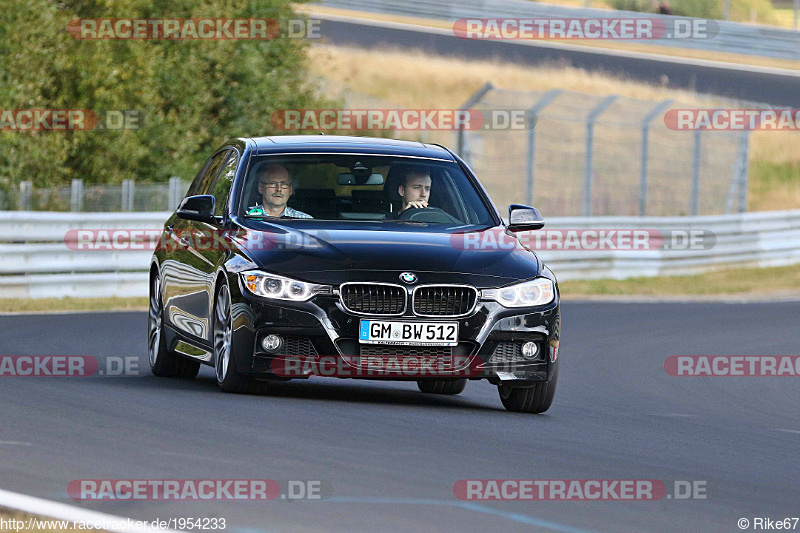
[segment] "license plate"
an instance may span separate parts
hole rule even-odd
[[[359,342],[369,344],[422,345],[433,345],[456,346],[458,341],[458,322],[400,322],[376,320],[360,320]]]

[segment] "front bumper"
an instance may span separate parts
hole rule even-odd
[[[233,355],[238,372],[262,379],[304,378],[313,375],[368,379],[412,380],[425,379],[486,379],[493,383],[517,387],[529,386],[550,379],[557,363],[560,329],[560,304],[558,294],[551,304],[527,309],[508,309],[493,301],[479,301],[474,311],[467,317],[438,319],[416,317],[410,314],[400,317],[358,316],[345,310],[336,295],[319,295],[307,302],[299,303],[269,300],[252,295],[239,286],[233,290]],[[458,346],[450,347],[363,345],[358,342],[360,321],[365,318],[399,321],[459,322]],[[515,354],[516,346],[528,341],[537,343],[539,349],[536,359],[527,359]],[[270,354],[262,346],[262,339],[271,333],[285,339],[282,348]],[[294,358],[291,374],[287,372],[286,358]],[[400,366],[390,367],[392,356]],[[383,366],[376,361],[382,357]]]

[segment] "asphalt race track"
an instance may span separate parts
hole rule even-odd
[[[472,381],[460,397],[440,397],[419,393],[413,383],[319,379],[279,384],[262,397],[219,393],[209,367],[193,382],[154,378],[146,363],[146,313],[0,316],[0,346],[4,355],[90,355],[102,361],[109,357],[138,357],[139,373],[129,377],[1,377],[0,488],[136,519],[179,517],[226,517],[229,531],[514,531],[518,530],[595,531],[738,531],[737,519],[797,517],[800,512],[800,419],[797,413],[800,397],[797,377],[671,377],[662,366],[669,355],[789,355],[798,354],[800,302],[734,304],[718,303],[621,304],[568,302],[562,306],[563,321],[560,382],[554,405],[546,415],[517,415],[504,411],[493,385]],[[75,479],[188,479],[230,479],[321,480],[333,488],[331,498],[321,501],[207,502],[159,501],[72,502],[65,489]],[[454,482],[469,479],[654,479],[666,481],[669,491],[674,480],[706,481],[707,499],[644,501],[463,502],[453,497]]]
[[[789,75],[770,72],[749,71],[745,68],[718,68],[678,61],[669,61],[604,53],[587,47],[586,51],[550,47],[533,42],[494,41],[461,39],[454,36],[396,28],[381,27],[357,22],[322,20],[320,34],[330,44],[355,46],[370,49],[382,46],[406,50],[419,49],[432,54],[479,60],[490,60],[496,58],[501,61],[528,65],[551,64],[564,64],[591,71],[600,71],[649,83],[657,83],[666,75],[669,87],[690,90],[778,106],[800,108],[800,72]]]

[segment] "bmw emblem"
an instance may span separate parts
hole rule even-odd
[[[416,282],[418,278],[417,277],[414,273],[408,272],[404,272],[399,276],[402,281],[408,284],[412,284]]]

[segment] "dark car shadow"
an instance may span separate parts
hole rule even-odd
[[[401,382],[384,382],[387,386],[377,386],[363,380],[357,383],[353,380],[343,380],[327,380],[277,382],[271,383],[267,392],[262,396],[270,396],[274,397],[376,404],[398,404],[408,405],[484,409],[493,410],[492,408],[457,395],[453,396],[423,393],[417,390],[414,382],[406,382],[408,387],[415,388],[402,388]],[[215,380],[209,380],[210,385],[216,389],[216,384]]]
[[[259,394],[226,394],[219,391],[214,377],[201,375],[191,380],[158,378],[154,376],[141,376],[137,379],[123,378],[108,378],[103,381],[117,380],[129,386],[166,388],[174,390],[195,390],[232,399],[263,398],[277,398],[375,404],[467,409],[474,409],[488,411],[505,411],[502,406],[492,406],[470,400],[463,397],[423,393],[417,390],[414,381],[407,381],[405,386],[414,388],[402,388],[401,382],[384,381],[391,386],[376,386],[365,380],[353,380],[330,378],[323,380],[296,380],[271,382],[266,392]],[[476,382],[467,385],[475,386]],[[398,386],[392,389],[391,384]]]

